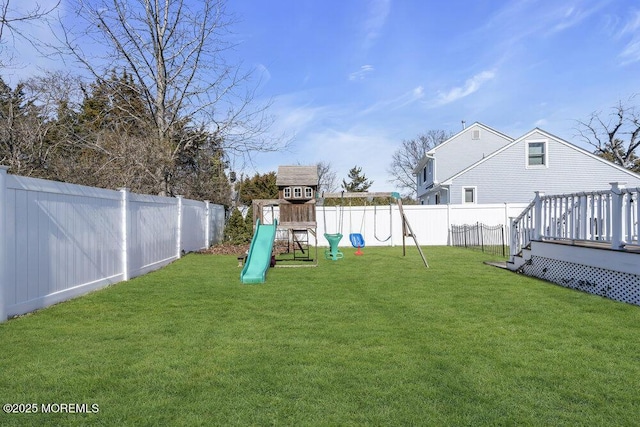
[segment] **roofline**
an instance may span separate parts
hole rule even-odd
[[[630,175],[640,180],[640,175],[632,171],[596,155],[578,146],[546,131],[536,127],[522,136],[489,155],[450,177],[442,181],[442,184],[451,184],[451,181],[495,156],[499,154],[503,151],[515,145],[531,136],[532,134],[537,132],[566,146],[587,155],[596,160],[604,163]]]
[[[422,169],[426,166],[426,159],[434,159],[434,156],[431,154],[424,154],[416,166],[413,170],[413,173],[416,174]]]

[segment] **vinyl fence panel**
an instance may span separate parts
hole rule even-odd
[[[18,176],[8,175],[6,166],[0,168],[0,322],[11,316],[23,314],[147,272],[161,267],[179,258],[182,253],[205,248],[222,240],[225,218],[223,206],[184,199],[135,194],[125,190],[115,191]]]
[[[340,232],[344,236],[339,245],[341,247],[350,246],[349,233],[361,233],[367,246],[402,246],[402,223],[399,209],[396,204],[380,206],[316,206],[318,246],[329,246],[323,233],[334,234]],[[450,230],[452,225],[474,224],[480,222],[493,226],[502,225],[509,231],[510,218],[520,214],[527,204],[519,203],[518,204],[458,205],[403,205],[403,211],[421,246],[446,245],[450,244]],[[272,223],[274,217],[278,219],[278,207],[264,209],[263,216],[266,223]],[[406,245],[413,245],[411,238],[406,238]],[[314,238],[310,236],[310,244],[315,244]]]
[[[178,229],[178,199],[148,195],[130,194],[129,205],[129,259],[130,277],[134,277],[159,268],[173,261],[179,257],[179,253],[177,249]]]
[[[120,226],[120,196],[118,192],[8,175],[6,180],[5,203],[5,233],[3,237],[6,253],[5,278],[4,283],[5,305],[8,309],[7,315],[22,314],[55,303],[108,284],[122,280],[120,240],[114,230]]]

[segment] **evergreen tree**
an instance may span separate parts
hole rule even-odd
[[[245,224],[246,228],[251,235],[252,235],[254,230],[253,229],[254,225],[253,220],[253,206],[250,206],[247,211],[247,213],[245,217]]]
[[[236,188],[239,193],[239,202],[247,206],[251,206],[254,199],[276,199],[278,196],[278,189],[276,183],[276,172],[270,172],[265,174],[257,174],[253,177],[249,179],[245,179],[241,182],[238,183]]]
[[[249,243],[251,241],[252,233],[248,229],[245,221],[240,210],[238,209],[233,209],[225,230],[225,241],[237,245]]]
[[[342,187],[345,191],[352,192],[366,192],[370,188],[374,181],[369,181],[366,177],[362,172],[362,167],[354,166],[348,173],[349,182],[343,179],[342,183]]]

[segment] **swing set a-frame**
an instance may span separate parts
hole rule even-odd
[[[395,201],[398,207],[402,222],[402,236],[403,256],[406,256],[406,237],[412,238],[426,268],[430,267],[408,220],[404,212],[401,198],[398,192],[332,192],[330,193],[322,193],[320,199],[322,203],[325,237],[329,244],[329,249],[325,251],[325,258],[330,259],[335,261],[343,258],[343,253],[337,248],[343,236],[342,231],[342,225],[344,217],[344,199],[363,198],[370,200],[374,198],[389,198]],[[338,224],[334,233],[327,233],[326,208],[324,203],[324,199],[336,199],[340,199]],[[358,253],[364,247],[365,243],[361,233],[364,222],[364,212],[360,233],[352,233],[351,229],[349,238],[353,246],[358,248]],[[383,240],[379,239],[375,231],[375,219],[374,222],[374,236],[380,241],[387,241],[391,235]]]

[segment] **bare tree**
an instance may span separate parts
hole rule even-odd
[[[6,54],[6,47],[9,38],[13,43],[18,39],[22,39],[36,46],[37,41],[24,32],[24,25],[45,19],[49,15],[58,7],[59,1],[53,5],[48,7],[36,3],[31,7],[26,9],[18,6],[24,6],[21,0],[16,1],[8,0],[0,0],[0,66],[7,66],[6,61],[11,62],[12,54]]]
[[[54,155],[55,147],[51,140],[51,135],[54,131],[55,125],[54,121],[50,119],[48,105],[44,100],[40,99],[38,92],[34,90],[34,81],[19,82],[13,90],[0,79],[0,163],[9,166],[12,173],[28,176],[34,176],[47,178],[51,177],[50,161]]]
[[[391,165],[387,171],[393,178],[389,181],[397,186],[398,190],[404,193],[415,195],[416,189],[416,179],[413,171],[427,151],[451,137],[452,133],[442,130],[429,130],[424,133],[417,136],[416,138],[402,141],[401,147],[393,154]]]
[[[96,79],[104,78],[106,70],[126,69],[133,78],[132,90],[138,90],[140,98],[144,100],[152,128],[150,138],[153,150],[161,160],[148,164],[145,173],[155,180],[159,194],[171,194],[175,164],[180,156],[192,149],[195,143],[194,132],[184,132],[185,128],[203,129],[212,135],[212,140],[222,141],[222,148],[227,152],[243,155],[258,151],[277,151],[285,145],[279,138],[270,138],[267,132],[273,120],[267,114],[268,104],[257,105],[252,69],[245,71],[241,65],[228,62],[227,57],[234,46],[227,40],[234,18],[226,13],[224,0],[77,0],[77,19],[85,24],[79,29],[60,23],[63,29],[59,36],[58,53],[79,63]]]
[[[626,168],[636,172],[640,172],[640,160],[635,150],[640,146],[640,112],[635,104],[637,94],[632,96],[625,102],[619,100],[608,116],[603,116],[602,112],[593,112],[587,121],[578,121],[577,136],[585,142],[595,148],[595,154]]]
[[[322,161],[317,163],[318,170],[319,186],[319,191],[322,195],[323,192],[332,192],[336,191],[338,187],[336,183],[337,178],[337,174],[332,168],[331,163]]]

